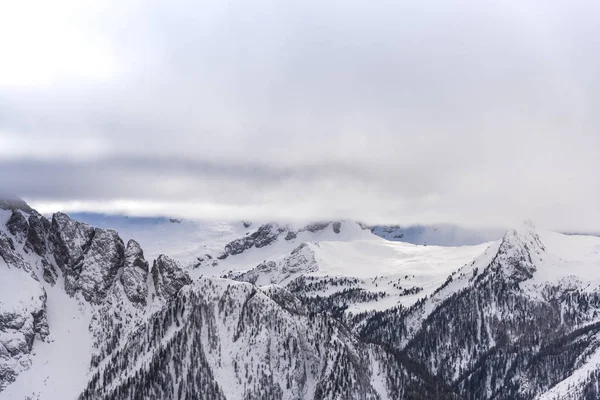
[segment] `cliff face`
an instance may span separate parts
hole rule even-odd
[[[57,213],[52,216],[51,222],[21,201],[0,201],[0,215],[3,221],[0,232],[0,391],[17,378],[20,373],[31,367],[33,347],[36,341],[54,341],[53,331],[59,327],[49,326],[47,319],[47,290],[64,291],[80,304],[80,309],[89,313],[93,317],[88,321],[90,333],[94,339],[94,347],[87,350],[90,363],[98,362],[98,358],[107,355],[123,338],[124,332],[150,309],[148,303],[153,302],[152,308],[169,299],[185,284],[190,282],[189,276],[175,264],[170,265],[163,282],[166,287],[155,301],[148,298],[148,293],[154,290],[154,283],[147,279],[148,267],[139,244],[131,240],[126,249],[116,230],[98,229],[74,220],[64,213]],[[57,308],[54,313],[63,312]]]

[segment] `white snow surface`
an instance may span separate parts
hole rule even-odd
[[[361,228],[359,224],[349,221],[343,221],[339,233],[334,232],[330,223],[326,228],[314,232],[306,231],[298,232],[296,238],[286,241],[283,234],[273,243],[267,246],[260,248],[252,248],[237,255],[230,256],[224,260],[219,260],[217,266],[205,266],[198,269],[197,273],[210,276],[219,276],[228,271],[248,270],[265,261],[280,259],[290,254],[290,252],[304,242],[311,243],[316,242],[318,243],[327,241],[336,242],[346,242],[363,239],[373,239],[378,238],[368,230]],[[252,232],[259,226],[253,226]],[[219,255],[220,251],[214,254]]]
[[[373,292],[385,291],[389,295],[376,301],[354,304],[347,310],[352,312],[385,309],[399,305],[410,306],[423,297],[428,296],[447,279],[449,275],[483,253],[489,247],[490,243],[473,246],[462,246],[456,247],[415,245],[409,243],[388,241],[362,228],[356,222],[342,222],[340,233],[336,234],[330,226],[322,231],[312,233],[307,231],[298,233],[297,238],[287,241],[281,237],[273,244],[260,249],[254,248],[221,261],[216,267],[208,266],[200,268],[193,273],[197,274],[215,276],[234,271],[247,271],[266,261],[273,261],[279,265],[280,270],[274,273],[261,273],[255,284],[260,285],[276,284],[285,285],[299,276],[304,275],[318,277],[345,277],[358,278],[360,281],[357,287]],[[281,268],[298,263],[290,253],[302,243],[306,243],[307,248],[302,249],[302,255],[306,260],[307,268],[292,274],[282,273]],[[337,286],[325,292],[316,293],[322,296],[345,288]],[[420,288],[419,293],[403,294],[403,289]]]
[[[29,273],[20,269],[10,268],[6,265],[5,261],[0,257],[0,269],[1,273],[0,286],[0,309],[7,312],[13,312],[22,314],[39,308],[42,302],[40,298],[43,294],[43,289],[40,283],[31,278]]]
[[[319,271],[309,274],[315,276],[349,276],[363,279],[362,288],[375,292],[383,290],[393,294],[398,291],[392,286],[393,282],[398,282],[404,288],[418,287],[423,289],[416,294],[390,297],[374,302],[357,304],[349,309],[357,311],[372,309],[383,309],[400,304],[410,306],[420,299],[429,295],[446,280],[449,275],[485,251],[489,244],[456,247],[422,246],[399,242],[392,242],[377,238],[367,240],[358,240],[347,242],[323,242],[310,244],[319,266]]]
[[[533,286],[543,284],[565,282],[575,280],[583,283],[582,288],[589,290],[596,290],[600,285],[600,237],[590,236],[566,235],[549,231],[537,230],[539,237],[547,250],[533,260],[537,270],[532,279],[526,283]]]
[[[15,380],[0,392],[0,400],[29,399],[52,400],[75,399],[85,387],[92,350],[92,337],[89,327],[91,316],[89,304],[82,300],[68,296],[63,287],[64,279],[57,268],[59,275],[56,285],[52,286],[42,279],[42,272],[38,267],[41,258],[33,253],[23,251],[23,243],[19,244],[15,241],[16,250],[23,256],[25,262],[31,266],[38,279],[34,279],[29,272],[9,267],[0,256],[0,312],[13,311],[23,315],[29,315],[28,311],[39,309],[42,302],[40,295],[46,294],[46,313],[50,335],[44,340],[36,337],[29,360],[23,360],[24,367]],[[9,235],[5,225],[12,212],[0,209],[0,228]]]
[[[88,327],[90,322],[91,314],[84,303],[68,296],[62,287],[58,284],[54,287],[46,286],[47,300],[47,313],[50,335],[45,341],[35,340],[32,352],[32,367],[18,375],[16,380],[0,393],[0,399],[23,399],[27,398],[43,400],[52,400],[75,399],[84,388],[87,381],[92,349],[92,338]]]

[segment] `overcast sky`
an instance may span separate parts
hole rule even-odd
[[[101,211],[227,219],[312,219],[351,218],[368,222],[407,223],[455,222],[467,225],[504,226],[529,218],[550,229],[600,230],[600,1],[515,0],[511,1],[341,1],[303,0],[113,1],[54,0],[1,2],[0,11],[0,190],[20,195],[42,211]]]

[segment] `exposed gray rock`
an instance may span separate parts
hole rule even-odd
[[[169,299],[174,295],[184,286],[191,283],[192,281],[188,274],[182,268],[179,263],[169,257],[164,255],[160,255],[157,260],[154,261],[152,269],[152,276],[155,288],[155,293],[156,295],[165,299]]]
[[[45,340],[49,333],[46,310],[46,293],[40,285],[38,294],[15,310],[9,307],[0,307],[0,391],[8,384],[14,381],[17,375],[31,364],[31,353],[35,337]],[[31,279],[25,275],[24,279]]]
[[[278,228],[271,224],[264,224],[251,234],[245,237],[237,239],[226,245],[223,254],[217,258],[224,259],[231,255],[237,255],[253,247],[260,248],[267,246],[274,242],[282,233],[287,231],[287,229],[280,227]]]
[[[278,271],[278,267],[276,261],[267,261],[262,263],[248,271],[240,273],[238,272],[232,272],[222,277],[237,280],[235,281],[246,282],[256,284],[260,276],[266,275],[270,276],[276,274]]]
[[[267,284],[279,284],[292,277],[317,271],[319,268],[312,250],[306,243],[302,243],[297,247],[286,257],[277,261],[267,261],[260,264],[254,268],[244,272],[232,272],[223,276],[223,277],[253,284],[260,286]]]
[[[96,228],[90,247],[84,258],[76,286],[81,292],[86,300],[98,304],[106,295],[107,291],[113,283],[119,269],[123,266],[125,249],[123,242],[115,230]]]
[[[293,231],[288,231],[288,232],[285,238],[286,241],[292,240],[297,238],[297,233]]]
[[[331,223],[327,222],[316,222],[306,225],[304,228],[300,229],[300,232],[304,231],[308,231],[312,233],[313,233],[324,230]]]
[[[502,239],[493,267],[497,271],[501,272],[514,281],[520,282],[532,278],[536,270],[532,257],[540,257],[546,250],[545,246],[540,239],[531,222],[530,222],[519,232],[513,229],[506,232]]]
[[[143,251],[138,243],[134,240],[129,240],[125,252],[125,260],[121,281],[127,298],[133,303],[146,304],[146,299],[148,291],[147,283],[148,267],[148,263],[144,257]]]
[[[95,229],[86,224],[71,219],[68,215],[61,213],[57,213],[53,215],[49,236],[48,239],[58,266],[63,272],[65,280],[65,289],[69,295],[73,295],[77,288],[76,284],[82,269],[84,259],[84,255],[90,247],[95,233]]]
[[[284,259],[282,263],[282,272],[286,278],[287,277],[298,272],[307,273],[318,271],[318,265],[315,259],[314,253],[306,243],[302,243],[291,252],[289,256]]]
[[[14,236],[18,243],[23,243],[27,237],[29,226],[27,219],[20,210],[13,209],[11,216],[7,222],[6,225],[10,233]]]
[[[336,221],[332,223],[333,231],[337,234],[339,234],[341,231],[341,222],[337,221]]]
[[[47,250],[47,239],[46,239],[50,229],[50,222],[44,217],[36,212],[30,214],[28,221],[29,227],[25,248],[31,250],[40,256],[44,256]]]
[[[65,288],[68,294],[72,295],[78,291],[82,293],[85,299],[93,303],[100,303],[111,286],[120,268],[123,267],[124,261],[125,246],[115,230],[95,229],[88,225],[71,219],[67,214],[57,213],[53,216],[48,238],[51,249],[55,259],[65,278]]]
[[[40,261],[42,267],[43,275],[43,279],[50,284],[53,285],[57,282],[58,274],[54,266],[44,258],[43,257]]]
[[[3,231],[0,231],[0,255],[4,260],[9,267],[14,268],[21,269],[27,272],[29,272],[32,277],[37,280],[36,276],[33,272],[29,263],[25,262],[22,257],[15,249],[14,243],[12,239],[6,235]]]

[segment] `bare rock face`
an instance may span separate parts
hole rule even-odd
[[[68,294],[72,295],[79,291],[87,301],[98,304],[106,295],[124,261],[124,244],[115,230],[95,229],[86,224],[74,220],[65,214],[57,213],[53,216],[49,236],[50,246],[59,267],[63,272],[65,280],[65,288]]]
[[[85,254],[90,247],[95,231],[91,226],[71,219],[68,215],[61,213],[57,213],[53,215],[48,239],[58,266],[63,272],[65,279],[65,289],[69,295],[73,295],[77,288],[76,283],[81,271]]]
[[[318,265],[315,259],[314,251],[305,243],[301,243],[298,247],[293,250],[288,257],[283,260],[281,268],[284,275],[286,277],[296,273],[308,273],[318,271]]]
[[[33,272],[30,265],[24,261],[22,256],[16,251],[15,246],[13,240],[2,231],[0,231],[0,256],[6,263],[9,268],[14,268],[23,270],[29,273],[36,281],[37,279],[36,275]]]
[[[328,222],[315,222],[305,226],[304,228],[300,229],[301,233],[303,231],[307,231],[313,233],[317,233],[315,232],[321,231],[328,227],[330,223]]]
[[[339,234],[341,231],[341,225],[342,225],[340,221],[336,221],[332,223],[333,231],[337,234]]]
[[[29,228],[27,235],[27,239],[25,247],[27,250],[31,250],[35,253],[41,256],[44,256],[47,250],[47,236],[50,230],[50,222],[45,217],[35,212],[30,215],[28,220]]]
[[[156,295],[165,299],[168,299],[174,296],[182,287],[191,283],[192,281],[188,274],[182,268],[179,263],[169,257],[164,255],[160,255],[157,260],[154,261],[152,269],[152,276],[155,288]]]
[[[27,236],[29,228],[28,220],[19,210],[13,209],[11,216],[7,222],[6,225],[9,231],[16,239],[19,243],[23,243]]]
[[[138,243],[134,240],[129,240],[125,252],[125,258],[123,271],[121,277],[121,281],[127,298],[133,303],[145,305],[148,292],[147,281],[149,266],[144,257],[143,251]]]
[[[76,288],[81,291],[85,299],[93,303],[99,304],[106,295],[114,280],[119,269],[123,266],[125,249],[123,242],[116,231],[108,229],[100,229],[96,228],[93,237],[90,247],[84,258],[76,284]]]
[[[270,284],[280,284],[284,281],[297,276],[317,271],[319,268],[313,250],[306,243],[302,243],[292,251],[289,255],[282,259],[277,261],[265,261],[254,268],[244,272],[234,272],[224,275],[224,277],[235,280],[254,284],[260,286]]]
[[[293,231],[288,231],[287,235],[285,236],[285,240],[287,241],[292,240],[297,238],[297,233]]]
[[[263,224],[256,231],[249,235],[235,240],[226,245],[223,254],[218,257],[220,259],[226,259],[228,256],[240,254],[254,247],[257,248],[261,248],[269,245],[276,241],[277,239],[282,233],[287,231],[287,229],[282,227],[277,227],[272,224]]]
[[[1,290],[10,292],[10,296],[2,296],[4,300],[0,300],[0,392],[7,385],[15,380],[16,376],[31,365],[31,352],[33,348],[34,339],[43,340],[48,336],[49,332],[46,314],[46,293],[40,284],[22,271],[14,269],[2,276],[9,281],[0,283]],[[20,287],[11,289],[17,282],[13,280],[18,276]]]
[[[52,286],[55,285],[58,277],[58,274],[54,266],[54,265],[49,262],[48,262],[46,258],[41,258],[40,261],[40,265],[42,266],[43,276],[44,281],[45,281],[52,285]]]

